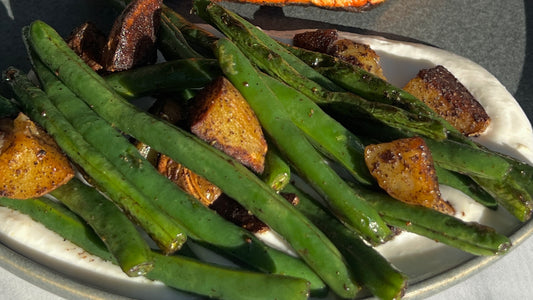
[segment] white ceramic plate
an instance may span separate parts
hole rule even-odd
[[[471,61],[443,50],[423,45],[388,40],[380,37],[363,36],[344,32],[343,36],[368,44],[380,54],[385,75],[395,85],[402,86],[421,69],[441,64],[449,69],[474,95],[486,109],[493,121],[487,132],[476,140],[492,149],[520,158],[528,162],[533,162],[533,136],[530,122],[510,93],[487,71]],[[25,216],[5,208],[0,208],[0,241],[17,252],[31,259],[83,284],[123,296],[141,299],[189,299],[195,297],[180,293],[161,284],[151,282],[142,278],[130,278],[123,274],[118,267],[92,256]],[[437,290],[467,275],[498,257],[477,258],[458,250],[409,233],[403,233],[399,237],[383,246],[378,247],[379,251],[410,278],[410,287],[406,296],[416,296]],[[495,211],[485,209],[459,192],[442,186],[443,197],[452,202],[462,220],[477,221],[493,227],[512,238],[513,242],[517,242],[530,234],[530,228],[521,228],[521,224],[502,209]],[[284,39],[290,38],[296,32],[269,32],[275,36]]]

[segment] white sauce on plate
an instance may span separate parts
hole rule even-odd
[[[533,137],[531,125],[527,117],[510,93],[486,70],[472,61],[440,49],[420,44],[394,41],[385,38],[347,33],[341,33],[341,36],[370,45],[380,56],[385,75],[391,83],[401,87],[417,74],[419,69],[442,65],[454,74],[486,109],[492,120],[491,124],[486,133],[475,140],[491,149],[519,158],[529,163],[533,162]],[[128,278],[118,267],[89,254],[24,215],[6,208],[0,208],[0,240],[15,251],[49,267],[88,284],[129,297],[152,299],[190,298],[159,283],[153,283],[143,278]],[[403,233],[392,241],[376,248],[397,267],[409,276],[411,283],[425,279],[459,265],[472,257],[471,255],[420,236],[409,233]],[[467,221],[475,221],[494,227],[499,232],[511,235],[521,224],[503,209],[493,211],[483,207],[456,190],[443,186],[441,190],[444,199],[450,201],[457,211],[457,217]],[[288,42],[297,31],[269,33]],[[276,242],[277,247],[283,247],[283,243]]]

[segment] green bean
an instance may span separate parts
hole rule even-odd
[[[169,18],[167,14],[162,13],[161,18],[160,29],[158,37],[158,47],[161,52],[166,60],[171,60],[183,58],[198,58],[203,56],[195,51],[187,42],[180,31]]]
[[[394,106],[376,102],[370,102],[352,93],[330,91],[300,73],[278,53],[268,47],[252,32],[252,26],[236,15],[213,2],[206,6],[205,0],[193,1],[197,12],[207,8],[206,13],[198,13],[202,16],[209,15],[208,21],[212,22],[220,30],[236,43],[247,56],[255,64],[272,76],[278,77],[316,102],[321,105],[327,105],[338,112],[351,117],[358,116],[375,119],[395,127],[401,128],[440,140],[447,136],[442,123],[417,114],[413,114]]]
[[[321,108],[304,95],[292,88],[264,74],[264,79],[274,93],[284,95],[283,97],[278,96],[293,120],[313,141],[326,155],[342,164],[359,182],[370,185],[373,181],[364,162],[363,153],[364,147],[357,137],[343,127],[337,122],[323,112]],[[134,70],[116,73],[105,77],[107,82],[120,94],[129,98],[134,98],[149,94],[153,94],[166,89],[165,87],[182,87],[189,86],[196,87],[196,74],[188,69],[179,75],[171,74],[175,65],[183,65],[196,64],[196,62],[208,62],[210,68],[205,70],[205,83],[214,76],[221,75],[219,66],[211,68],[212,61],[196,60],[178,60],[139,68]]]
[[[242,94],[255,112],[263,128],[281,152],[302,176],[327,200],[329,205],[335,213],[339,217],[351,227],[366,238],[373,242],[380,243],[387,239],[391,232],[374,210],[370,209],[365,201],[352,191],[345,181],[331,168],[302,132],[292,121],[285,109],[276,96],[269,88],[246,58],[233,43],[226,39],[222,39],[217,42],[217,54],[222,69],[226,76]]]
[[[476,223],[470,222],[464,222],[459,219],[425,207],[412,205],[396,200],[383,193],[366,190],[367,199],[376,208],[386,221],[390,225],[427,237],[434,240],[476,255],[497,255],[505,253],[511,246],[511,241],[505,236],[494,231],[493,228]],[[364,188],[360,187],[363,193]]]
[[[523,162],[511,157],[506,155],[500,154],[500,156],[507,160],[512,166],[512,168],[507,176],[514,182],[514,184],[521,187],[524,191],[530,195],[533,195],[533,186],[531,183],[533,179],[533,166],[527,163]]]
[[[512,169],[512,165],[503,158],[483,149],[470,147],[469,145],[464,144],[450,140],[440,142],[429,139],[425,139],[426,143],[431,151],[433,159],[439,166],[449,170],[477,177],[500,180],[506,177]]]
[[[138,151],[124,136],[90,109],[85,103],[74,94],[46,68],[38,58],[33,55],[33,51],[29,49],[34,69],[44,89],[53,105],[60,111],[67,120],[83,137],[86,141],[112,163],[127,181],[133,185],[155,205],[162,212],[168,211],[166,204],[185,194],[174,184],[161,175]],[[186,240],[185,234],[180,231],[171,244],[159,244],[164,253],[171,253],[179,249]],[[164,215],[169,218],[168,223],[180,230],[183,226],[176,220],[171,219],[166,212]]]
[[[435,168],[439,184],[446,185],[450,187],[454,188],[462,192],[477,202],[489,208],[494,209],[498,208],[498,204],[494,197],[490,195],[487,191],[483,189],[471,178],[465,175],[448,170],[436,165]]]
[[[373,248],[362,241],[360,237],[337,220],[331,215],[326,212],[323,206],[314,199],[293,184],[286,187],[282,192],[293,193],[298,196],[299,202],[296,207],[315,223],[320,228],[325,231],[343,254],[355,277],[365,287],[371,291],[373,295],[381,299],[397,299],[402,295],[407,284],[407,280],[406,276],[397,270],[380,254]]]
[[[499,199],[507,199],[500,202],[522,220],[531,214],[530,209],[524,206],[532,206],[529,204],[533,190],[528,190],[533,171],[530,166],[523,164],[512,158],[503,156],[494,152],[485,155],[485,148],[466,138],[448,123],[444,121],[415,97],[387,83],[383,80],[366,72],[330,56],[292,47],[286,47],[307,63],[312,65],[322,74],[341,86],[369,99],[391,103],[397,102],[404,106],[408,106],[410,111],[439,118],[447,127],[449,139],[466,145],[472,149],[479,150],[474,153],[482,155],[475,159],[471,156],[458,155],[448,149],[444,151],[445,155],[435,154],[442,166],[451,170],[468,174],[475,178],[478,183],[482,183],[494,195],[499,195]],[[457,169],[455,163],[460,159],[478,162],[477,166],[482,166],[489,155],[490,157],[489,167],[510,174],[511,179],[506,179],[507,184],[503,185],[494,178],[485,178],[486,173],[475,174],[476,170],[471,168],[467,171],[463,169]],[[437,147],[431,147],[433,152],[441,151],[444,144]],[[513,169],[522,169],[522,172],[510,171],[505,172],[506,168]],[[513,184],[515,188],[509,188],[509,184]],[[509,161],[507,167],[503,160]],[[517,196],[523,199],[517,202]],[[459,147],[455,145],[451,148]],[[469,163],[469,168],[473,166]],[[525,173],[524,169],[529,169]]]
[[[309,286],[307,282],[301,279],[287,276],[266,274],[215,265],[179,255],[166,256],[155,252],[151,252],[154,262],[153,269],[144,276],[150,279],[162,282],[169,286],[179,290],[217,299],[307,299]],[[0,206],[8,207],[27,215],[58,235],[83,249],[89,253],[116,264],[115,260],[102,241],[84,221],[62,204],[47,198],[20,200],[0,197]],[[112,207],[120,214],[118,208]]]
[[[150,248],[144,239],[143,239],[134,225],[113,203],[106,199],[95,189],[81,182],[80,180],[73,178],[67,184],[63,185],[51,192],[52,195],[71,210],[86,221],[105,244],[109,250],[116,259],[117,263],[128,276],[139,276],[144,275],[153,268],[153,262]]]
[[[200,262],[196,260],[174,255],[175,256],[154,255],[156,268],[146,276],[149,278],[160,281],[169,286],[185,291],[192,292],[206,296],[210,298],[234,300],[241,299],[245,300],[254,299],[307,299],[309,291],[307,282],[301,279],[278,275],[270,275],[216,266]]]
[[[181,59],[161,63],[139,67],[132,70],[117,72],[105,76],[106,82],[115,89],[116,92],[128,99],[134,98],[166,92],[173,92],[183,90],[203,88],[208,83],[221,74],[217,61],[212,59]]]
[[[154,149],[169,156],[221,188],[226,194],[235,199],[288,240],[306,261],[328,257],[334,260],[338,259],[328,240],[284,199],[263,183],[249,170],[228,156],[183,130],[161,121],[130,104],[118,95],[106,84],[105,80],[85,65],[52,28],[40,21],[34,21],[30,28],[30,42],[42,61],[72,90],[85,101],[103,118],[120,130],[149,145]],[[192,203],[188,198],[174,200],[172,213],[187,229],[188,236],[213,245],[240,259],[247,261],[250,265],[270,271],[289,274],[309,280],[315,289],[323,289],[323,284],[310,269],[300,261],[270,249],[245,230],[233,225],[196,201]],[[336,280],[337,285],[345,282]]]
[[[189,197],[173,183],[158,172],[139,152],[137,148],[133,145],[119,132],[107,122],[101,118],[70,90],[46,68],[38,58],[32,58],[33,66],[42,86],[51,101],[69,122],[84,138],[89,144],[100,152],[116,167],[127,180],[137,187],[144,194],[153,199],[154,204],[164,211],[169,211],[167,204],[178,198]],[[171,248],[162,250],[165,252],[178,250]],[[184,238],[180,244],[185,242]],[[178,224],[180,222],[173,220]]]
[[[359,67],[327,54],[308,50],[297,47],[281,44],[282,46],[308,65],[313,67],[315,70],[343,88],[367,99],[401,107],[411,112],[426,115],[432,118],[438,118],[443,122],[447,123],[424,103],[414,96],[395,86],[383,79]],[[458,131],[450,125],[447,130]]]
[[[533,213],[533,199],[527,190],[522,186],[517,184],[511,177],[507,177],[502,180],[496,180],[487,178],[475,177],[470,177],[497,200],[496,201],[505,208],[520,221],[524,222],[530,219]]]
[[[0,95],[0,119],[14,116],[20,111],[16,104],[11,101],[8,99]]]
[[[327,157],[337,162],[341,165],[356,179],[361,183],[370,185],[374,182],[364,162],[364,146],[358,138],[339,123],[328,115],[317,105],[307,97],[296,90],[271,77],[264,75],[263,79],[265,82],[276,95],[293,121],[313,142]]]
[[[213,44],[218,38],[209,32],[197,26],[185,19],[185,18],[169,7],[163,4],[162,9],[162,15],[174,26],[173,28],[181,33],[187,43],[194,49],[198,52],[205,57],[214,57],[213,48],[212,50]]]
[[[471,176],[471,178],[485,189],[490,194],[496,199],[498,203],[505,207],[521,221],[527,221],[533,216],[533,187],[531,183],[533,179],[533,166],[527,164],[509,156],[499,153],[490,151],[483,147],[478,148],[485,150],[502,159],[506,160],[511,166],[510,170],[507,175],[503,180],[494,179],[476,176]]]
[[[174,248],[183,242],[183,235],[181,229],[163,212],[159,209],[121,174],[106,158],[89,144],[84,139],[63,116],[51,102],[45,93],[30,82],[27,77],[16,69],[10,68],[6,73],[7,80],[22,106],[24,112],[32,119],[44,127],[66,154],[90,176],[96,185],[127,212],[150,236],[157,244],[164,248]]]
[[[22,200],[0,197],[0,206],[7,207],[17,211],[30,217],[52,231],[82,248],[89,253],[111,262],[116,263],[115,257],[108,251],[107,247],[90,227],[87,226],[83,219],[82,219],[62,204],[49,198],[43,197]]]
[[[344,90],[331,81],[297,58],[288,51],[272,38],[252,24],[246,21],[238,15],[234,14],[212,2],[207,0],[193,0],[193,11],[206,21],[211,22],[215,21],[232,22],[238,22],[243,29],[248,30],[253,33],[254,37],[270,49],[271,49],[281,56],[290,65],[296,69],[298,73],[308,78],[329,90],[336,91],[342,91]],[[220,10],[224,10],[228,14],[224,16],[218,12],[215,17],[212,13],[213,10]],[[229,35],[225,30],[221,30],[224,34]],[[222,29],[219,24],[215,25],[220,29]]]
[[[449,140],[438,142],[426,139],[429,148],[436,166],[452,170],[468,176],[497,201],[501,205],[509,210],[514,216],[523,221],[528,220],[533,214],[532,188],[530,183],[532,176],[531,167],[508,157],[481,147],[472,146]],[[389,128],[384,128],[379,124],[351,124],[353,129],[375,138],[386,135],[386,140],[411,136],[400,131]]]
[[[237,257],[254,266],[264,270],[280,273],[285,273],[295,276],[300,276],[312,282],[313,292],[319,292],[323,287],[321,280],[300,261],[272,249],[267,248],[255,238],[251,236],[242,239],[247,235],[238,227],[228,223],[218,216],[213,214],[207,209],[196,207],[197,201],[190,196],[180,191],[176,185],[161,176],[146,162],[141,165],[145,166],[139,169],[136,163],[132,166],[127,163],[141,161],[136,150],[131,144],[122,142],[123,137],[110,127],[107,130],[108,124],[99,119],[83,104],[76,103],[75,96],[71,95],[65,102],[57,104],[68,112],[73,122],[77,124],[77,129],[85,133],[94,144],[100,143],[104,153],[111,158],[120,158],[127,154],[129,159],[116,159],[114,163],[122,164],[127,169],[124,174],[150,195],[157,195],[157,205],[163,210],[167,212],[170,218],[176,215],[176,210],[183,210],[183,215],[190,214],[198,218],[188,222],[186,229],[195,226],[201,219],[205,219],[204,223],[212,223],[212,226],[224,232],[223,236],[216,232],[208,235],[200,230],[201,239],[213,244],[227,254]],[[52,79],[46,78],[45,83],[48,89],[60,94],[68,92],[67,88],[56,82],[55,87]],[[173,205],[177,200],[192,204],[192,210],[184,210],[183,205]],[[192,232],[194,238],[198,240],[197,232]],[[98,131],[93,130],[95,126],[100,126]],[[48,74],[40,70],[39,74],[44,75]],[[238,248],[242,244],[247,247]],[[97,132],[93,136],[91,132]],[[206,230],[212,229],[206,226]]]
[[[474,142],[467,138],[447,121],[436,113],[424,103],[414,96],[391,84],[379,77],[359,67],[327,54],[321,53],[279,43],[289,51],[307,64],[313,67],[315,70],[343,88],[360,96],[366,99],[396,106],[407,110],[412,113],[421,115],[436,120],[444,125],[446,129],[448,138],[468,145],[475,146]]]
[[[141,192],[153,198],[156,205],[170,216],[174,215],[173,211],[179,209],[170,205],[179,199],[195,203],[196,201],[193,197],[187,194],[171,181],[163,176],[145,159],[141,155],[135,147],[113,127],[99,116],[84,102],[75,95],[37,59],[33,59],[34,68],[51,100],[65,116],[77,131],[81,133],[90,144],[97,149],[117,167],[126,179],[139,188]],[[183,227],[178,219],[174,220]]]
[[[206,85],[216,77],[222,74],[220,69],[216,60],[200,59],[188,59],[186,60],[178,60],[139,67],[135,69],[113,73],[104,77],[107,83],[121,96],[130,101],[136,100],[137,104],[143,105],[145,100],[150,99],[143,99],[144,96],[151,96],[158,97],[168,95],[172,95],[177,96],[178,102],[182,101],[186,102],[191,99]]]
[[[291,177],[291,172],[290,168],[283,158],[281,157],[278,149],[271,143],[269,143],[268,150],[265,157],[265,167],[263,172],[261,175],[262,180],[275,191],[279,191],[283,189],[290,181]]]
[[[267,75],[263,75],[265,81],[280,100],[296,125],[305,132],[322,152],[342,165],[360,182],[366,184],[372,184],[373,181],[364,162],[363,153],[364,147],[356,136],[343,127],[337,122],[324,113],[322,109],[307,97],[294,89]],[[196,75],[188,70],[175,76],[166,71],[165,63],[158,65],[152,65],[125,72],[119,72],[106,77],[106,81],[121,95],[127,94],[130,98],[139,97],[146,94],[154,94],[161,90],[161,86],[176,87],[185,86],[189,84],[194,87]],[[217,68],[206,70],[206,84],[207,78],[222,74],[217,63]],[[190,60],[184,61],[175,61],[168,63],[174,65],[189,64]],[[278,179],[288,178],[287,175],[277,174],[282,176]],[[162,72],[158,71],[160,66],[164,68]],[[131,79],[122,80],[124,76]],[[138,86],[135,82],[141,82]],[[267,157],[267,169],[269,162]],[[153,84],[143,84],[149,82]],[[265,176],[270,173],[266,172]]]

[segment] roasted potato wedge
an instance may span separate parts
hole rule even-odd
[[[300,33],[294,35],[293,40],[293,44],[294,46],[321,53],[328,53],[330,45],[334,42],[339,39],[338,31],[334,29],[319,29],[312,31],[307,31]]]
[[[166,155],[161,155],[158,162],[158,171],[175,183],[186,192],[194,197],[204,205],[215,211],[227,220],[252,232],[263,232],[268,230],[268,226],[252,214],[245,208],[233,199],[225,194],[216,186],[204,178],[198,175],[182,165],[174,161]]]
[[[169,157],[165,155],[160,155],[157,167],[159,172],[171,180],[184,190],[184,191],[198,199],[203,205],[208,206],[212,204],[222,193],[222,192],[219,188],[202,177],[198,175],[182,165],[174,161]]]
[[[12,123],[11,128],[4,131],[3,140],[0,150],[0,180],[1,184],[0,189],[0,196],[18,199],[26,199],[41,196],[50,192],[56,188],[69,181],[74,175],[74,170],[69,161],[51,137],[39,127],[29,119],[25,114],[20,113]]]
[[[204,88],[200,94],[195,98],[194,106],[191,111],[191,132],[220,150],[233,157],[243,164],[257,173],[262,173],[264,169],[264,161],[267,150],[267,144],[260,124],[254,112],[240,93],[226,78],[220,77],[211,84]]]
[[[339,39],[330,45],[328,53],[333,56],[359,67],[368,72],[386,80],[381,66],[379,62],[380,58],[378,54],[367,45],[359,43],[346,39]]]
[[[261,173],[264,169],[264,161],[267,149],[267,145],[260,125],[253,111],[239,92],[227,79],[220,77],[211,84],[203,89],[195,98],[189,114],[192,133],[233,157],[256,172]],[[222,192],[219,188],[195,173],[164,155],[160,155],[158,162],[158,170],[191,195],[226,219],[252,232],[260,232],[268,230],[268,226],[254,216],[245,208],[233,199]],[[175,117],[167,112],[177,110],[172,107],[160,104],[157,108],[157,115],[173,123],[182,119],[180,114]]]
[[[227,220],[251,232],[256,233],[260,233],[269,230],[269,227],[236,201],[225,194],[222,194],[216,201],[209,206],[212,209]]]
[[[309,31],[297,34],[293,38],[293,44],[298,47],[331,55],[356,66],[385,80],[386,79],[381,68],[379,55],[367,45],[359,43],[346,39],[339,39],[338,32],[333,29],[317,29],[319,30]]]
[[[102,55],[103,63],[106,71],[111,72],[126,70],[142,65],[153,63],[157,60],[156,44],[157,32],[159,26],[162,0],[136,0],[129,3],[120,16],[115,20]]]
[[[466,136],[477,136],[486,130],[490,122],[490,118],[482,106],[457,78],[444,67],[439,65],[433,68],[420,70],[416,77],[409,81],[403,89],[417,97],[425,103],[453,126]]]
[[[424,140],[419,137],[401,139],[386,143],[368,145],[365,149],[365,162],[372,175],[375,177],[380,187],[386,191],[391,197],[410,204],[419,205],[437,210],[443,213],[452,215],[456,212],[452,206],[441,198],[439,186],[431,154]]]
[[[73,30],[70,35],[66,40],[70,48],[84,60],[87,65],[97,72],[103,69],[102,62],[102,50],[106,44],[106,35],[98,29],[94,23],[86,22]]]

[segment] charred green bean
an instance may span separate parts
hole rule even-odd
[[[265,167],[261,177],[266,184],[276,191],[280,191],[290,182],[291,176],[291,171],[289,166],[281,156],[278,149],[270,143],[267,151],[265,159]]]
[[[305,261],[321,260],[325,256],[338,261],[336,250],[319,230],[300,214],[286,201],[246,168],[231,158],[190,134],[176,127],[161,121],[130,104],[113,91],[100,76],[85,65],[67,46],[57,32],[43,22],[35,21],[30,28],[30,41],[42,61],[71,89],[86,102],[102,117],[122,131],[149,145],[158,151],[168,155],[221,188],[227,194],[240,202],[262,220],[287,239]],[[321,283],[311,271],[311,273],[295,261],[285,269],[280,260],[273,264],[274,255],[265,249],[251,234],[242,232],[236,233],[236,229],[229,228],[224,220],[213,212],[199,204],[188,199],[174,201],[174,206],[180,208],[172,211],[188,230],[189,236],[201,239],[227,251],[247,259],[268,269],[273,269],[279,272],[296,272],[319,287]],[[335,274],[336,284],[343,283],[350,287],[350,282],[341,281]],[[287,264],[289,259],[282,258],[275,256]],[[253,253],[249,250],[255,247],[257,251]],[[354,294],[352,290],[346,292]]]
[[[49,198],[43,197],[23,200],[0,197],[0,206],[6,207],[17,211],[28,216],[32,219],[76,245],[82,248],[89,253],[97,256],[107,261],[117,263],[115,257],[108,251],[107,247],[101,240],[97,234],[77,215],[70,210],[64,205]]]
[[[446,138],[446,132],[442,123],[433,119],[406,111],[394,106],[376,102],[370,102],[352,93],[330,91],[311,79],[303,75],[278,52],[271,49],[252,32],[253,26],[235,14],[214,3],[203,0],[198,0],[194,2],[196,12],[206,19],[206,21],[211,22],[221,31],[239,46],[240,50],[245,52],[248,58],[267,73],[280,79],[321,105],[327,105],[339,113],[351,116],[360,116],[377,120],[386,124],[440,140]]]
[[[292,120],[310,139],[317,148],[329,158],[337,162],[341,165],[356,179],[361,183],[371,185],[374,181],[369,172],[364,162],[364,147],[359,138],[349,131],[339,123],[328,115],[315,103],[307,97],[296,90],[273,78],[267,75],[263,75],[262,78],[279,100]]]
[[[8,69],[6,77],[23,109],[31,119],[43,126],[67,155],[77,164],[93,179],[95,184],[127,212],[158,244],[173,248],[182,243],[184,236],[180,227],[163,212],[155,206],[153,202],[140,192],[137,188],[124,178],[120,172],[98,151],[87,142],[63,116],[52,103],[44,91],[37,87],[22,73],[15,69]]]
[[[307,299],[309,292],[309,284],[303,279],[280,275],[266,274],[215,265],[179,255],[165,256],[157,252],[151,252],[154,262],[153,269],[145,275],[148,279],[156,280],[176,289],[212,298],[233,300],[238,299]],[[27,215],[44,226],[91,254],[114,263],[117,263],[102,241],[84,221],[62,204],[47,198],[20,200],[0,197],[0,206],[8,207]],[[116,213],[121,213],[115,206]]]
[[[487,207],[493,209],[497,209],[498,205],[497,201],[485,190],[473,180],[469,177],[465,175],[445,169],[439,166],[435,166],[437,176],[439,183],[456,189],[462,192],[474,200],[483,205]]]
[[[314,199],[293,184],[286,186],[283,192],[298,194],[299,203],[296,207],[315,223],[319,228],[328,233],[329,237],[337,246],[344,256],[356,279],[372,292],[372,294],[380,299],[398,299],[402,295],[407,284],[407,280],[406,276],[393,267],[386,259],[373,248],[365,243],[361,239],[356,233],[349,229],[331,215],[326,212],[325,208]]]
[[[151,250],[146,241],[142,238],[134,224],[110,201],[103,196],[95,189],[74,178],[66,184],[51,192],[53,196],[79,216],[84,219],[105,244],[110,253],[116,258],[117,263],[128,276],[139,276],[144,275],[153,268],[153,262]]]
[[[278,275],[272,275],[221,267],[205,263],[189,258],[178,256],[167,256],[154,254],[156,268],[146,276],[152,279],[161,281],[167,285],[178,289],[203,295],[210,298],[234,300],[239,299],[245,300],[254,299],[308,299],[309,290],[308,283],[300,278]]]
[[[106,82],[115,89],[116,92],[128,99],[161,93],[203,88],[208,83],[221,74],[217,61],[213,59],[181,59],[150,65],[139,67],[132,70],[117,72],[105,76]]]
[[[356,231],[372,242],[379,243],[387,239],[390,235],[390,231],[380,218],[359,195],[355,194],[345,181],[329,166],[303,133],[294,123],[277,97],[263,81],[256,70],[237,47],[227,39],[220,39],[217,43],[217,53],[222,69],[226,76],[242,94],[255,112],[267,135],[271,137],[276,146],[295,168],[300,176],[304,177],[313,188],[328,200],[328,204],[335,213],[339,217]]]
[[[12,117],[14,116],[20,111],[16,104],[11,101],[8,99],[2,96],[0,96],[0,118]]]
[[[412,205],[396,200],[383,193],[365,190],[363,187],[359,187],[367,196],[368,201],[379,211],[388,224],[426,237],[476,255],[497,255],[505,253],[511,246],[511,241],[504,235],[497,233],[493,228],[476,223],[468,223],[456,218],[425,207]]]

